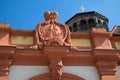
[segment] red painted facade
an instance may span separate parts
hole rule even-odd
[[[42,27],[49,26],[57,25],[60,31],[65,29],[65,30],[68,32],[64,34],[66,35],[64,42],[59,43],[60,41],[51,40],[54,41],[50,43],[50,42],[42,44],[42,48],[38,46],[41,46],[41,44],[38,44],[36,36],[38,33],[34,32],[39,29],[39,28],[35,30],[15,30],[11,28],[8,24],[4,23],[0,23],[0,80],[7,80],[7,79],[9,72],[9,67],[13,65],[41,66],[49,66],[49,73],[36,76],[28,80],[39,80],[43,79],[50,80],[59,80],[63,79],[72,80],[84,80],[84,79],[74,75],[67,73],[63,73],[61,69],[64,66],[94,66],[97,68],[100,80],[118,80],[116,72],[116,66],[120,66],[120,52],[116,43],[116,42],[120,42],[120,38],[119,34],[120,34],[117,30],[119,30],[119,26],[115,26],[112,32],[105,31],[107,30],[103,28],[92,28],[90,32],[88,33],[82,33],[74,32],[70,33],[67,30],[66,25],[58,23],[57,20],[56,21],[58,15],[57,15],[54,13],[47,13],[49,14],[45,14],[46,21],[42,23],[38,24]],[[33,37],[33,44],[12,44],[12,36],[18,36],[29,37]],[[74,39],[86,39],[90,40],[90,45],[89,47],[75,46],[71,46],[71,42],[70,44],[67,40]],[[51,16],[52,14],[52,18],[47,18]],[[63,35],[65,31],[63,31],[62,34]],[[60,38],[60,40],[63,40],[63,38]],[[66,36],[70,36],[70,38],[69,38]],[[41,39],[41,41],[39,40],[41,43],[42,41]],[[40,35],[39,39],[41,37]],[[49,38],[48,41],[50,41]],[[34,46],[38,45],[37,46],[37,47]],[[49,28],[44,28],[47,29]],[[44,39],[43,42],[45,41]],[[116,35],[117,33],[117,37]]]

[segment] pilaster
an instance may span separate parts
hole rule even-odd
[[[10,47],[6,46],[0,46],[0,78],[3,80],[8,80],[9,67],[11,66],[12,62],[12,57],[14,53],[15,47],[12,47],[8,46]]]
[[[100,80],[118,80],[117,77],[116,73],[116,69],[117,61],[119,53],[117,51],[113,50],[94,50],[94,55],[96,59],[96,64],[95,62],[96,67],[98,70],[98,72],[100,76]]]

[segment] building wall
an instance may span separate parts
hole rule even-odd
[[[48,73],[49,71],[48,72],[48,67],[46,66],[11,66],[10,68],[10,72],[8,76],[8,80],[28,80],[28,79],[37,75],[40,74]]]
[[[7,80],[26,80],[30,79],[30,78],[40,74],[48,73],[49,71],[48,72],[48,67],[46,66],[11,66],[10,68],[9,79]],[[98,75],[95,67],[89,66],[80,66],[82,67],[78,66],[64,66],[63,68],[63,72],[73,74],[82,78],[86,80],[99,80],[99,76]]]
[[[32,45],[33,43],[33,37],[29,37],[21,36],[12,36],[11,39],[11,44],[19,44],[28,45]]]
[[[117,72],[118,80],[120,80],[120,66],[117,66],[116,68]]]
[[[70,73],[78,76],[86,80],[99,80],[99,74],[98,76],[97,71],[95,67],[91,66],[64,66],[63,68],[63,72]]]

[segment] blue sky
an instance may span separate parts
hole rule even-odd
[[[58,21],[61,23],[64,23],[73,16],[77,13],[79,13],[81,12],[80,8],[83,4],[86,8],[85,12],[91,11],[95,11],[105,16],[109,19],[109,29],[112,30],[115,25],[120,25],[120,10],[119,8],[120,0],[0,0],[0,22],[2,22],[9,23],[12,28],[15,29],[32,30],[34,30],[36,25],[40,22],[43,22],[44,20],[44,15],[43,17],[44,12],[49,10],[52,11],[57,11],[59,13],[59,17]]]

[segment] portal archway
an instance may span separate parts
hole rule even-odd
[[[63,73],[62,78],[62,80],[86,80],[82,78],[72,74],[67,73]],[[49,73],[44,74],[38,75],[29,79],[30,80],[51,80],[49,76]]]

